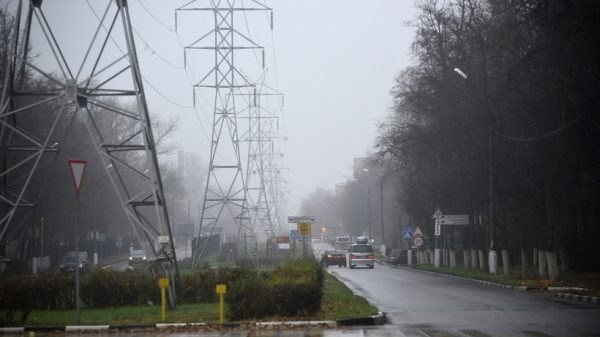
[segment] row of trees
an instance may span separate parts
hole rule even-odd
[[[595,248],[600,239],[600,214],[597,206],[600,202],[600,117],[598,113],[600,85],[600,33],[596,19],[600,13],[600,6],[596,1],[544,0],[456,0],[450,1],[424,0],[419,2],[419,14],[415,20],[416,34],[413,45],[415,63],[401,72],[393,89],[393,110],[379,128],[375,159],[395,169],[403,192],[398,200],[417,223],[428,224],[427,233],[433,235],[432,210],[439,208],[450,214],[484,215],[485,240],[470,236],[465,244],[484,250],[493,238],[496,248],[516,251],[534,248],[563,256],[563,263],[577,270],[598,269],[594,262],[600,259],[600,251]]]
[[[440,248],[460,242],[463,249],[485,251],[492,247],[505,253],[503,264],[509,264],[508,255],[526,265],[532,251],[536,262],[546,263],[545,253],[555,271],[558,263],[573,270],[597,270],[600,253],[596,246],[600,239],[600,124],[598,109],[600,98],[600,29],[597,24],[600,6],[596,1],[547,0],[519,0],[505,1],[483,0],[423,0],[418,2],[419,13],[414,22],[416,29],[413,45],[414,64],[399,73],[392,91],[394,108],[380,125],[374,153],[367,160],[371,169],[386,177],[384,195],[385,244],[397,247],[401,245],[401,228],[407,224],[419,225],[426,235],[428,248]],[[318,189],[304,201],[301,212],[329,218],[323,225],[343,224],[346,232],[353,234],[365,233],[371,223],[374,238],[378,239],[379,201],[376,182],[355,173],[355,179],[342,183],[333,191]],[[448,231],[448,237],[435,243],[433,213],[438,208],[446,214],[469,214],[472,224],[460,231]],[[358,180],[371,184],[371,218],[367,219],[365,184]]]

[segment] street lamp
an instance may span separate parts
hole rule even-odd
[[[369,171],[368,169],[364,168],[363,167],[363,171],[376,177],[379,179],[380,204],[380,215],[381,237],[381,244],[384,245],[384,221],[383,202],[384,204],[383,197],[383,181],[386,176],[382,176]],[[385,255],[385,252],[382,253]]]
[[[368,191],[368,231],[369,239],[371,239],[371,229],[372,225],[371,214],[371,188],[369,183],[356,179],[355,179],[352,181],[367,185]]]
[[[488,109],[489,118],[488,119],[488,165],[489,183],[488,187],[489,209],[489,220],[490,242],[490,254],[489,259],[490,271],[492,274],[496,274],[496,254],[494,250],[494,238],[495,240],[494,231],[494,195],[493,190],[494,186],[493,175],[494,170],[493,163],[493,149],[492,126],[492,116]],[[454,70],[459,76],[465,80],[468,78],[466,74],[458,68],[454,68]]]

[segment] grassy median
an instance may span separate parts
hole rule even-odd
[[[369,304],[364,298],[355,295],[342,283],[326,272],[324,283],[324,293],[320,312],[314,316],[308,317],[267,317],[263,321],[276,320],[332,320],[373,315],[377,313],[377,309]],[[81,310],[80,319],[80,324],[85,325],[110,324],[114,325],[125,324],[152,324],[161,322],[160,305],[147,305],[143,306],[132,306],[113,308],[86,308]],[[199,304],[190,304],[178,305],[176,310],[169,310],[167,316],[167,323],[218,322],[218,303],[201,303]],[[75,310],[34,310],[29,315],[24,326],[52,326],[73,325],[75,320]]]

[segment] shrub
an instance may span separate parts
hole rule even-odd
[[[251,318],[262,318],[272,315],[286,316],[307,315],[315,314],[320,309],[322,297],[323,280],[324,276],[323,271],[319,263],[313,260],[287,260],[272,271],[264,273],[253,271],[248,273],[243,277],[232,283],[226,297],[229,311],[229,318],[233,320],[243,320]]]

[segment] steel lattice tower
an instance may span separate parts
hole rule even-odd
[[[261,97],[282,94],[272,92],[269,87],[262,83],[258,85],[258,93],[256,88],[253,93],[249,110],[248,122],[249,128],[244,140],[248,141],[248,159],[246,175],[246,179],[248,192],[244,210],[248,214],[251,227],[254,233],[260,232],[264,233],[265,239],[274,236],[279,228],[278,224],[274,222],[273,214],[277,214],[273,196],[270,192],[269,177],[269,170],[275,156],[271,126],[272,126],[272,120],[276,118],[273,114],[266,110],[261,102]]]
[[[60,151],[63,146],[57,142],[57,124],[63,118],[77,118],[83,121],[97,153],[89,154],[98,157],[120,202],[133,231],[144,248],[151,250],[160,261],[174,261],[176,267],[176,259],[152,130],[142,78],[136,52],[129,12],[126,0],[94,1],[94,5],[103,8],[98,14],[89,2],[89,28],[95,27],[89,43],[81,43],[80,37],[64,36],[55,32],[56,24],[44,13],[54,5],[54,1],[30,0],[27,7],[19,0],[12,35],[12,52],[2,84],[2,93],[0,100],[0,244],[12,240],[36,205],[32,197],[37,191],[32,191],[30,182],[43,163]],[[52,64],[33,64],[29,57],[31,35],[34,30],[44,38],[45,45],[35,45],[36,50],[45,48]],[[80,46],[83,58],[75,60],[58,41],[74,42],[69,47]],[[43,130],[34,130],[28,124],[42,115],[51,120]],[[26,73],[44,79],[43,86],[28,84],[24,79]],[[114,132],[116,120],[121,125],[127,125],[126,132]]]
[[[202,236],[210,237],[219,226],[223,228],[228,225],[227,220],[233,219],[237,228],[237,234],[247,231],[254,232],[245,205],[247,201],[247,188],[242,170],[238,121],[238,112],[235,100],[250,93],[254,87],[236,66],[235,60],[236,50],[264,49],[249,38],[237,30],[234,25],[235,14],[247,11],[268,10],[272,9],[254,2],[259,7],[244,7],[242,1],[230,0],[210,0],[209,6],[194,7],[198,1],[193,1],[176,10],[176,13],[180,11],[196,11],[213,12],[214,28],[196,40],[185,48],[187,64],[187,51],[196,50],[213,50],[215,58],[214,67],[193,87],[198,88],[209,88],[215,91],[209,170],[200,220],[200,227],[196,238],[197,246],[193,254],[192,263],[194,267],[204,253],[208,240],[201,241]],[[229,153],[233,153],[233,157],[227,158]],[[229,211],[224,213],[225,207]]]

